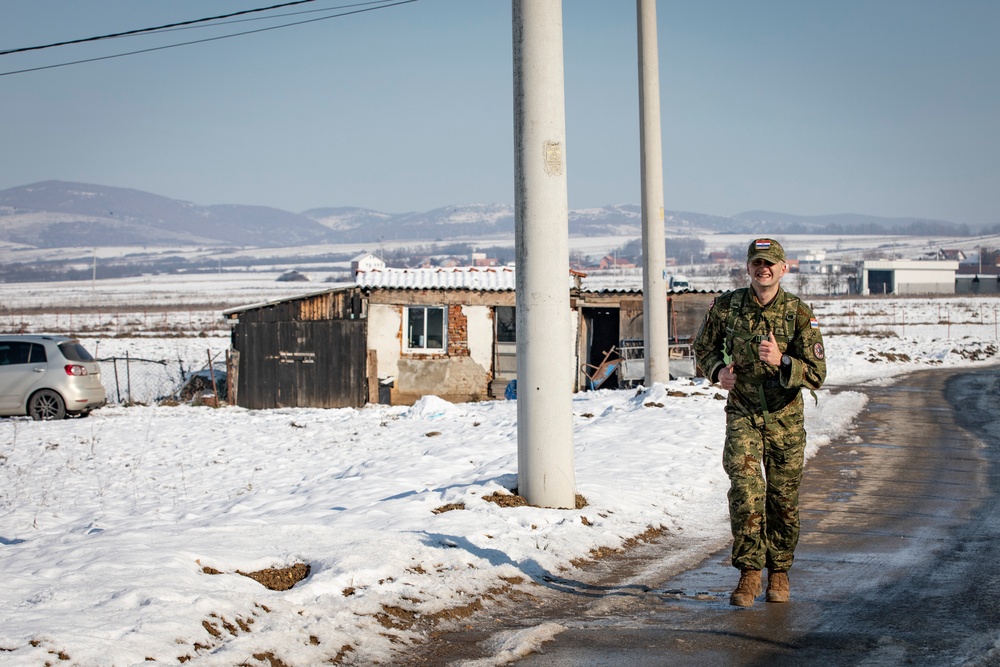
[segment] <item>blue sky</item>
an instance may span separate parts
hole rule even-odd
[[[259,204],[297,211],[323,206],[360,206],[394,213],[467,203],[513,202],[511,7],[509,0],[419,0],[410,4],[281,30],[61,68],[0,77],[0,189],[51,179],[134,188],[201,204]],[[892,217],[915,216],[973,224],[1000,224],[1000,2],[988,0],[842,0],[816,3],[798,0],[662,0],[658,3],[665,198],[667,209],[724,215],[759,209],[806,215],[852,212]],[[630,0],[564,0],[568,195],[571,208],[640,202],[635,4]],[[129,30],[275,4],[279,0],[4,0],[0,50]],[[272,20],[0,56],[0,73],[274,25]],[[319,0],[281,12],[333,8],[347,3]],[[304,13],[281,22],[319,17]]]

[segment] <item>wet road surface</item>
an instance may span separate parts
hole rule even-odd
[[[731,607],[727,600],[739,574],[729,563],[728,545],[711,545],[712,556],[691,566],[663,565],[669,542],[645,546],[574,581],[557,582],[535,600],[512,604],[470,621],[471,629],[436,636],[413,665],[453,665],[491,655],[491,636],[554,622],[566,628],[532,654],[511,663],[520,667],[567,667],[691,665],[866,665],[1000,665],[1000,368],[973,371],[935,370],[908,375],[893,386],[866,390],[871,400],[846,439],[826,446],[807,465],[801,493],[802,534],[791,573],[792,603],[767,605],[761,597],[750,610]]]

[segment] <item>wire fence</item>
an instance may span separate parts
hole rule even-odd
[[[902,337],[926,337],[943,336],[949,338],[975,337],[1000,340],[1000,303],[977,303],[957,304],[942,302],[929,305],[920,303],[895,302],[881,303],[872,301],[864,304],[853,304],[843,312],[836,310],[836,302],[826,302],[814,310],[824,321],[825,334],[870,334],[877,332]]]
[[[132,357],[126,353],[125,357],[110,357],[97,359],[101,366],[102,382],[105,388],[108,404],[119,405],[150,405],[169,399],[190,401],[203,391],[210,391],[221,400],[226,399],[226,363],[212,358],[210,352],[206,359],[206,363],[199,368],[185,369],[180,363]]]

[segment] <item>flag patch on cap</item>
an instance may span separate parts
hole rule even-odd
[[[770,249],[771,245],[771,241],[767,239],[755,240],[755,250],[765,250]]]

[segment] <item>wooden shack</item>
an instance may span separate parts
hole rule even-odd
[[[502,398],[506,387],[516,376],[515,288],[513,270],[508,267],[481,269],[470,267],[449,269],[384,270],[358,273],[357,282],[302,296],[228,310],[223,314],[232,324],[231,372],[235,404],[252,409],[287,407],[359,407],[368,402],[410,404],[431,393],[453,402]],[[643,302],[641,290],[617,289],[589,290],[582,286],[579,274],[567,280],[576,346],[575,391],[588,388],[587,364],[598,364],[608,350],[626,340],[643,347]],[[683,345],[693,338],[714,294],[687,291],[667,294],[672,345]],[[619,386],[615,378],[604,387]]]
[[[228,310],[224,314],[232,326],[230,365],[234,395],[230,400],[242,407],[257,409],[288,407],[357,407],[365,404],[369,398],[367,359],[367,301],[360,289],[352,285],[313,294]]]

